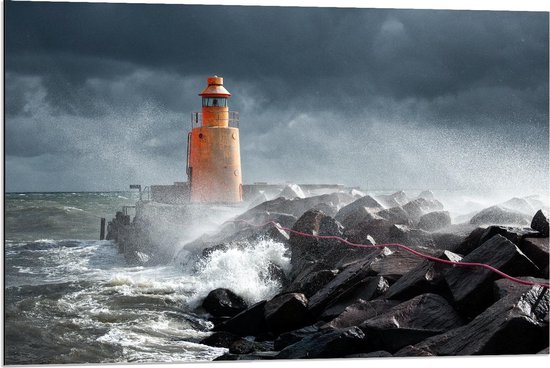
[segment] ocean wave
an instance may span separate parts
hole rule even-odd
[[[214,251],[206,258],[201,260],[197,266],[198,271],[192,279],[193,296],[186,301],[191,308],[195,308],[199,305],[209,292],[217,288],[228,288],[242,297],[250,304],[269,298],[279,292],[282,285],[280,280],[271,277],[269,270],[274,264],[286,273],[290,268],[290,259],[287,254],[287,249],[284,244],[270,239],[265,239],[252,244],[248,244],[242,248],[232,248],[225,250],[221,249]]]

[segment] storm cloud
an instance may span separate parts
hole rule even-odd
[[[190,112],[200,109],[199,93],[210,75],[222,75],[231,94],[230,108],[240,112],[241,150],[244,183],[257,181],[339,183],[373,189],[501,188],[548,189],[548,102],[549,56],[548,12],[515,12],[176,5],[51,3],[7,2],[5,32],[6,102],[5,145],[6,190],[12,191],[51,190],[111,190],[127,188],[128,183],[164,184],[185,180],[185,149]]]

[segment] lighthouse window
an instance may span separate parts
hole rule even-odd
[[[221,98],[215,97],[217,98],[207,97],[209,98],[206,97],[202,99],[202,106],[205,107],[209,107],[213,106],[220,107],[227,107],[227,98]]]

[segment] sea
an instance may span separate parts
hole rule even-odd
[[[100,240],[100,218],[111,220],[122,207],[134,205],[139,196],[134,192],[77,192],[73,193],[5,193],[4,299],[4,364],[120,363],[135,362],[141,363],[190,362],[211,361],[228,350],[199,344],[201,340],[211,334],[212,324],[199,307],[208,292],[218,287],[232,288],[250,304],[276,295],[281,287],[278,281],[265,278],[265,270],[270,262],[286,270],[291,262],[284,244],[262,240],[241,250],[217,250],[207,259],[192,265],[185,265],[177,258],[165,265],[146,267],[129,265],[112,241]]]
[[[113,242],[100,239],[100,218],[110,219],[125,206],[132,206],[139,199],[137,192],[76,192],[72,193],[4,193],[4,364],[123,363],[174,363],[211,361],[228,350],[199,344],[201,340],[211,334],[212,324],[199,306],[209,291],[219,287],[230,288],[245,299],[249,304],[272,297],[280,291],[279,281],[266,278],[264,270],[272,263],[287,271],[290,266],[289,253],[284,244],[269,240],[260,240],[241,249],[217,250],[207,258],[190,265],[177,258],[163,265],[146,267],[128,264]],[[435,196],[453,211],[454,218],[512,198],[513,194],[503,193],[498,197],[479,196],[442,192]],[[534,207],[541,203],[548,207],[548,194],[526,197]]]

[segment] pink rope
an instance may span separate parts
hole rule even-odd
[[[540,286],[547,289],[550,288],[550,284],[546,283],[534,282],[519,279],[509,275],[487,264],[471,262],[459,262],[441,259],[427,254],[422,253],[404,245],[398,243],[376,244],[363,244],[353,243],[336,235],[318,235],[305,233],[284,227],[274,221],[270,221],[260,225],[256,225],[244,220],[231,220],[227,222],[242,222],[253,227],[261,227],[270,224],[277,228],[299,236],[320,239],[328,239],[337,240],[352,247],[359,248],[374,248],[395,247],[400,248],[421,258],[440,263],[450,265],[464,267],[478,267],[487,269],[513,282],[524,285],[531,286]]]

